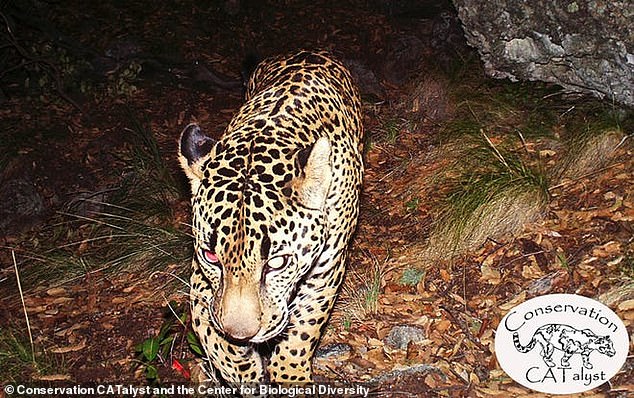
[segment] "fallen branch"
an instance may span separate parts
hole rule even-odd
[[[24,47],[20,45],[12,30],[8,19],[4,13],[0,11],[0,16],[4,22],[8,36],[8,44],[2,46],[5,48],[14,48],[23,60],[19,64],[8,68],[0,72],[0,80],[10,72],[23,68],[29,65],[36,65],[47,71],[53,78],[55,90],[62,99],[74,106],[77,110],[82,111],[81,106],[64,92],[63,87],[60,70],[54,63],[44,58],[32,56]]]
[[[16,259],[14,250],[12,251],[12,255],[15,273],[19,292],[21,300],[25,318],[30,342],[32,358],[33,363],[35,363],[35,354],[34,343],[29,320],[28,313],[26,307],[22,288],[18,270]]]

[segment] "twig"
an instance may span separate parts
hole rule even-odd
[[[176,311],[171,304],[167,299],[163,293],[163,298],[166,302],[169,309],[172,314],[181,325],[185,328],[187,328],[187,325],[181,320],[181,316],[178,315]]]
[[[528,146],[524,137],[522,133],[519,129],[516,129],[516,133],[517,133],[520,139],[524,149],[529,156],[530,154],[530,150],[529,152]]]
[[[589,177],[610,169],[625,163],[625,161],[621,161],[616,163],[585,174],[573,179],[565,181],[553,186],[548,188],[549,192],[555,189],[561,188],[575,183],[578,183],[581,179]]]
[[[484,351],[488,349],[481,343],[477,337],[473,336],[469,328],[463,320],[455,314],[453,310],[449,309],[447,305],[440,305],[439,308],[446,312],[450,317],[453,321],[453,323],[457,324],[461,328],[468,340],[478,347],[480,349]],[[457,301],[448,294],[444,295],[454,301]],[[467,311],[463,311],[463,312],[468,314]]]
[[[54,63],[45,59],[31,56],[18,42],[11,28],[9,21],[3,12],[0,12],[0,16],[6,26],[6,31],[8,34],[8,40],[9,44],[4,47],[13,47],[25,61],[21,62],[20,64],[2,71],[0,74],[0,78],[13,70],[22,68],[30,64],[36,64],[48,68],[50,73],[55,81],[55,89],[60,97],[76,108],[77,110],[82,111],[81,106],[64,92],[61,76],[59,69]]]
[[[504,158],[483,130],[481,130],[481,132],[488,144],[493,150],[496,156],[501,163],[510,171],[512,170]]]
[[[15,253],[12,249],[12,255],[16,278],[21,300],[22,304],[28,332],[30,343],[33,363],[35,363],[35,352],[33,338],[32,334],[28,315],[26,307],[22,288],[19,275]]]
[[[614,149],[615,150],[622,146],[625,142],[627,139],[631,138],[631,136],[626,134],[616,146]]]

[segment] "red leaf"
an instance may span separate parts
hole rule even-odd
[[[190,373],[178,360],[174,359],[172,363],[172,368],[176,370],[182,374],[185,378],[189,380],[191,376]]]

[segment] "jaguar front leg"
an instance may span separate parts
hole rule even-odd
[[[278,343],[274,349],[267,369],[271,382],[283,384],[294,383],[312,383],[312,357],[333,307],[339,287],[343,279],[346,256],[345,252],[341,252],[319,265],[315,269],[302,284],[290,309],[291,311],[289,322],[284,338]]]
[[[585,367],[587,369],[593,369],[593,366],[591,362],[590,363],[590,358],[589,358],[591,351],[586,349],[581,352],[581,354],[583,362],[583,367]]]

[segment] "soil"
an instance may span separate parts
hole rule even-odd
[[[345,353],[315,358],[315,375],[322,382],[370,382],[373,396],[397,397],[452,396],[518,396],[532,393],[506,377],[497,364],[492,345],[494,332],[509,303],[548,293],[573,293],[602,298],[621,287],[628,293],[610,305],[632,330],[633,308],[618,306],[634,297],[631,290],[634,219],[632,146],[623,146],[607,168],[559,185],[552,192],[547,214],[518,235],[487,243],[474,252],[429,267],[421,280],[409,285],[400,282],[405,270],[414,267],[407,250],[428,237],[433,216],[426,202],[409,203],[413,174],[422,179],[433,171],[434,163],[414,164],[436,148],[443,123],[451,118],[456,103],[442,87],[449,82],[441,71],[477,56],[464,43],[453,9],[445,2],[343,1],[334,6],[330,2],[234,1],[204,3],[185,0],[169,2],[66,2],[41,6],[32,18],[46,21],[40,30],[26,27],[27,23],[16,20],[15,37],[27,42],[35,37],[53,40],[51,28],[63,34],[56,44],[74,56],[82,54],[90,67],[77,75],[95,84],[87,91],[49,85],[48,91],[23,88],[31,72],[4,75],[0,108],[1,134],[15,151],[2,158],[1,183],[18,179],[35,185],[44,205],[38,215],[15,219],[0,239],[1,328],[25,331],[23,308],[17,289],[12,252],[23,267],[38,267],[34,242],[74,200],[84,193],[114,189],[125,176],[128,164],[121,154],[129,150],[131,119],[142,120],[157,140],[163,160],[177,180],[181,193],[171,204],[174,217],[186,221],[189,210],[187,186],[176,159],[176,138],[187,123],[197,121],[210,135],[219,136],[243,100],[239,79],[244,60],[250,53],[262,58],[300,48],[329,48],[353,67],[364,99],[366,130],[375,143],[367,152],[365,182],[359,228],[352,244],[348,278],[321,345],[347,344]],[[178,315],[186,313],[187,287],[173,278],[189,265],[176,262],[160,272],[94,270],[67,281],[26,286],[24,297],[35,344],[43,349],[44,363],[13,380],[48,384],[71,383],[159,384],[188,383],[197,371],[197,358],[187,341],[188,326],[175,323],[169,350],[154,361],[159,375],[150,379],[136,346],[157,335],[170,316],[169,301]],[[385,339],[395,325],[414,325],[423,329],[426,339],[403,350],[386,347]],[[632,358],[609,383],[586,394],[624,397],[633,392]],[[358,309],[354,292],[362,291],[379,272],[379,293],[374,307]],[[406,102],[416,98],[417,124],[399,123]],[[387,119],[396,120],[397,136],[384,138]],[[142,70],[127,81],[121,71],[139,64]],[[561,253],[566,254],[567,266],[561,266]],[[427,77],[415,83],[421,72]]]

